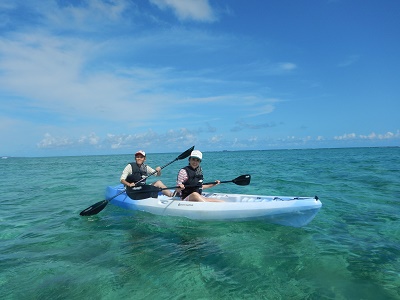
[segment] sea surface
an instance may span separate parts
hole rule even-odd
[[[179,218],[155,216],[147,213],[123,210],[110,204],[96,216],[80,217],[79,212],[104,198],[106,186],[118,184],[120,175],[126,164],[133,160],[133,155],[27,158],[0,159],[0,299],[265,299],[400,299],[400,148],[348,148],[342,149],[279,150],[267,151],[204,152],[202,165],[206,181],[233,179],[243,174],[252,174],[250,186],[240,186],[230,183],[222,184],[208,191],[268,195],[311,196],[318,195],[323,205],[314,220],[305,227],[295,228],[258,222],[202,222]],[[163,169],[161,180],[168,186],[174,186],[177,171],[187,164],[187,159],[176,161]],[[181,152],[174,153],[148,154],[147,162],[151,167],[162,166],[174,160]]]

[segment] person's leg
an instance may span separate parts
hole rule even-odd
[[[205,202],[204,197],[202,197],[199,193],[195,192],[192,193],[183,200],[187,201],[200,202]]]
[[[189,196],[184,199],[187,201],[204,202],[224,202],[223,200],[211,198],[206,198],[199,194],[200,193],[194,192],[189,195]]]
[[[162,183],[163,182],[159,180],[153,183],[153,185],[160,188],[166,188],[166,186]],[[169,190],[163,190],[162,193],[167,196],[172,198],[173,194],[174,193]]]

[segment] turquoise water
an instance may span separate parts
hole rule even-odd
[[[323,206],[316,218],[302,229],[256,222],[244,223],[203,222],[131,212],[109,205],[96,216],[80,217],[79,212],[104,198],[105,186],[117,184],[122,170],[133,155],[32,158],[9,158],[0,160],[1,209],[0,214],[0,299],[7,299],[400,299],[400,148],[353,148],[349,149],[332,149],[220,152],[204,153],[203,167],[206,181],[233,179],[242,174],[252,174],[250,186],[238,186],[231,183],[222,184],[209,191],[273,195],[319,196]],[[162,179],[167,186],[173,186],[177,171],[187,163],[183,160],[175,162],[164,169]],[[148,154],[148,164],[154,167],[164,165],[176,158],[180,153]]]

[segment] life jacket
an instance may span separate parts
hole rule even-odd
[[[132,174],[128,175],[126,179],[127,182],[132,183],[136,183],[141,180],[147,176],[147,165],[143,164],[139,167],[135,162],[130,163],[130,164],[132,168]],[[146,180],[144,180],[139,183],[145,185],[146,184]]]
[[[200,195],[202,192],[203,174],[202,170],[200,166],[195,169],[194,170],[191,166],[187,166],[183,168],[187,173],[188,177],[188,178],[183,184],[185,185],[185,189],[181,190],[182,195],[182,199],[184,199],[189,195],[194,192],[198,192]]]

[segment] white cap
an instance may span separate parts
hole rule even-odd
[[[191,152],[190,158],[193,157],[197,158],[201,160],[202,160],[202,154],[199,150],[195,150]]]
[[[136,152],[135,155],[135,156],[139,154],[145,157],[146,155],[146,153],[142,150],[140,150]]]

